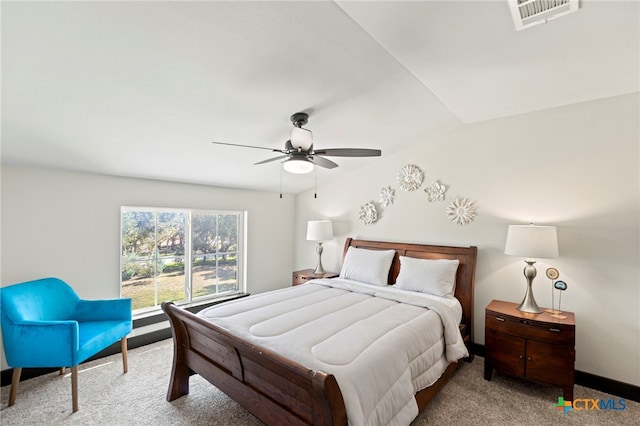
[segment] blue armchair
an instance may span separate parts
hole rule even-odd
[[[58,278],[45,278],[0,288],[0,314],[5,356],[9,367],[13,368],[12,382],[9,401],[9,407],[15,403],[16,394],[22,368],[51,367],[60,367],[62,374],[66,367],[71,367],[72,397],[73,412],[78,411],[78,364],[120,340],[124,373],[127,373],[127,342],[126,337],[132,329],[131,299],[87,300],[80,299],[70,286]]]

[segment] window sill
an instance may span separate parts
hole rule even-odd
[[[196,313],[205,308],[228,301],[237,299],[249,296],[249,293],[236,293],[223,297],[176,305],[192,313]],[[151,325],[161,322],[166,321],[167,317],[159,306],[156,310],[146,312],[139,314],[133,316],[133,327],[134,329]]]

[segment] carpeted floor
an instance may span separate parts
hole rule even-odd
[[[129,373],[123,374],[120,354],[81,365],[79,379],[79,412],[71,413],[70,377],[55,373],[22,382],[19,389],[16,404],[8,408],[9,386],[2,387],[0,421],[3,426],[16,425],[183,425],[262,425],[259,421],[199,376],[192,376],[190,394],[170,403],[165,400],[172,359],[172,340],[167,340],[129,351]],[[472,363],[463,363],[429,407],[413,422],[411,426],[434,425],[509,425],[639,425],[640,403],[627,400],[625,410],[572,410],[565,414],[555,406],[561,391],[496,374],[491,382],[483,380],[483,359],[477,356]],[[620,398],[576,385],[574,398],[603,399],[614,399],[618,408]]]

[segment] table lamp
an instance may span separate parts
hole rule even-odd
[[[556,226],[536,226],[531,224],[529,225],[509,225],[505,247],[505,254],[524,257],[527,264],[524,269],[524,274],[527,281],[527,289],[523,300],[517,309],[523,312],[534,313],[542,313],[535,300],[532,289],[532,283],[537,273],[536,269],[533,265],[536,261],[532,258],[557,258],[559,254],[558,250]]]
[[[332,221],[328,220],[316,220],[312,221],[308,221],[307,230],[307,235],[306,239],[310,241],[316,241],[317,243],[316,251],[318,255],[318,261],[316,269],[314,271],[314,275],[320,275],[325,273],[321,260],[321,256],[323,251],[322,241],[331,240],[333,237]]]

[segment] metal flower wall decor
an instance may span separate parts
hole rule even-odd
[[[424,175],[422,170],[417,166],[412,164],[408,164],[403,167],[397,174],[397,180],[399,185],[402,190],[407,191],[413,191],[418,189],[421,185],[423,181]]]
[[[390,187],[382,188],[379,196],[379,200],[382,207],[386,207],[391,204],[393,204],[393,203],[395,196],[395,189],[393,189],[389,186]]]
[[[458,196],[447,205],[446,212],[448,219],[452,222],[459,225],[464,225],[471,222],[475,219],[477,206],[475,202],[465,197]],[[396,177],[399,187],[404,191],[414,191],[420,188],[424,179],[424,173],[417,165],[411,164],[407,164],[399,170]],[[448,188],[438,180],[436,180],[423,190],[426,195],[429,202],[443,202]],[[378,212],[373,201],[369,201],[359,207],[358,219],[363,221],[364,225],[369,226],[378,220]],[[393,204],[396,196],[396,190],[390,186],[382,187],[379,196],[379,207],[385,208]]]
[[[476,207],[475,203],[467,198],[461,197],[459,196],[449,204],[447,208],[447,214],[450,220],[454,223],[461,225],[467,224],[472,221],[473,221],[476,215]]]
[[[368,202],[360,207],[358,218],[363,221],[364,225],[369,226],[377,220],[377,211],[375,206],[373,202]]]
[[[429,201],[431,202],[440,201],[444,201],[446,189],[445,185],[444,185],[437,181],[434,181],[431,185],[424,189],[424,191],[427,195]]]

